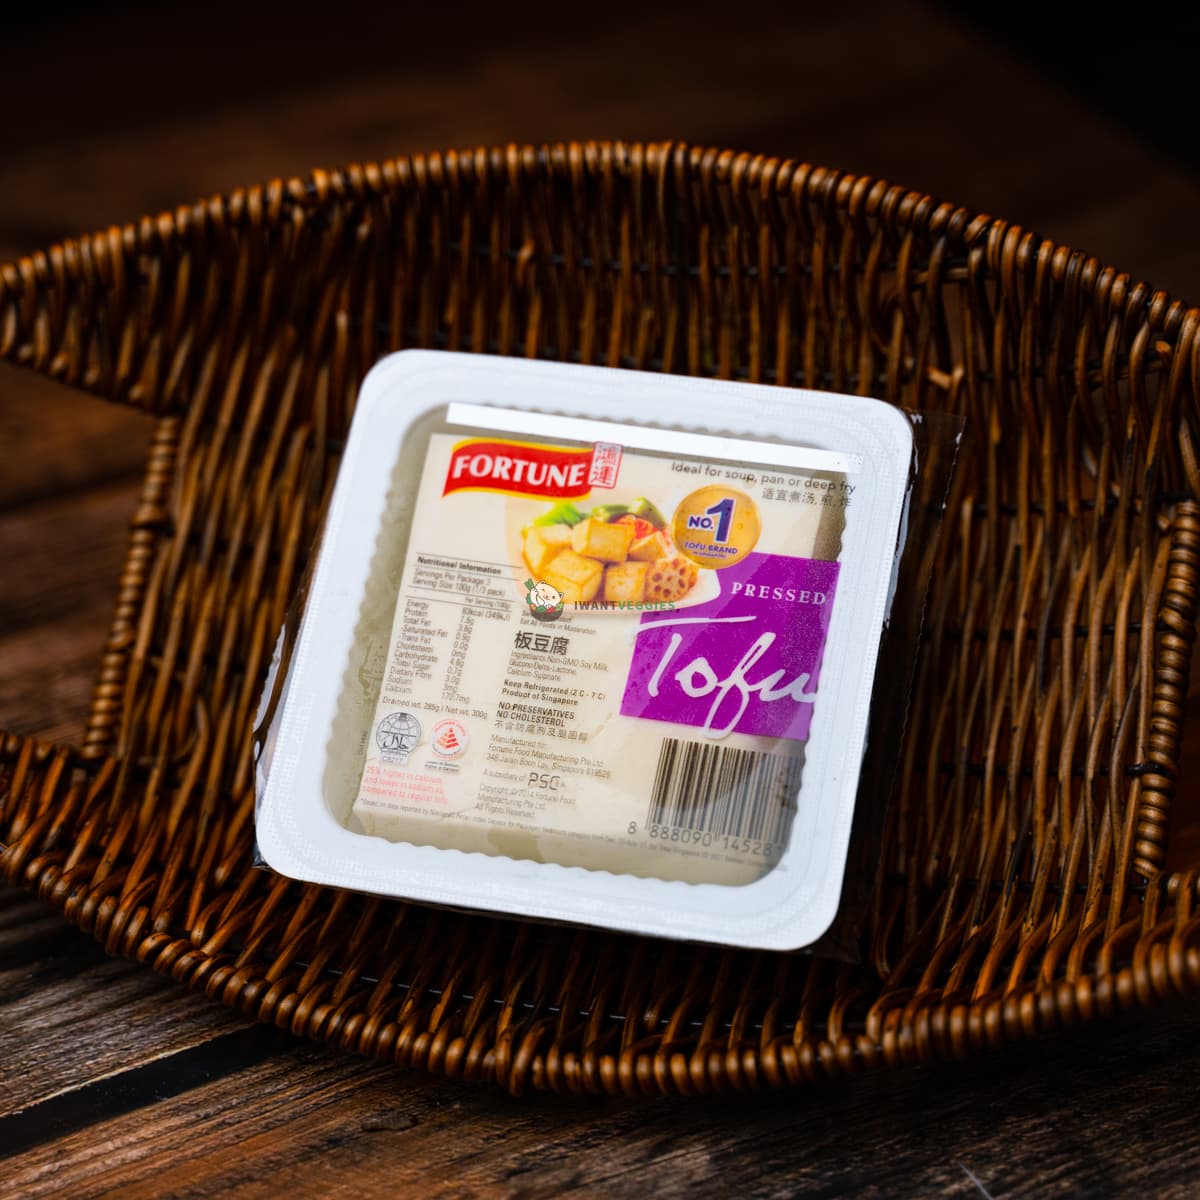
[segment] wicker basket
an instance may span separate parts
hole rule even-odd
[[[671,145],[513,147],[402,160],[259,187],[50,249],[0,272],[0,356],[155,415],[156,432],[82,747],[0,737],[0,870],[64,912],[109,948],[268,1022],[369,1055],[506,1087],[633,1093],[778,1087],[926,1058],[955,1056],[1200,986],[1200,862],[1167,871],[1167,841],[1200,570],[1200,312],[1018,228],[876,181],[787,162]],[[252,869],[251,722],[266,663],[322,513],[360,378],[385,351],[416,345],[799,384],[965,414],[970,436],[936,557],[935,587],[861,966],[702,948],[430,910],[295,883]]]

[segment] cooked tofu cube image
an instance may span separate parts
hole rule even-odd
[[[608,523],[587,517],[572,528],[571,544],[576,553],[608,562],[621,563],[627,558],[634,532],[633,524],[622,523]]]
[[[646,575],[650,564],[643,562],[627,561],[606,568],[604,572],[604,600],[611,603],[622,602],[640,603],[644,600]]]
[[[629,551],[629,558],[640,561],[650,561],[670,556],[672,548],[665,534],[660,529],[655,532],[633,542]]]
[[[648,565],[645,587],[645,601],[653,603],[675,602],[682,599],[697,582],[699,571],[697,565],[681,555],[677,554],[671,557],[657,560]]]
[[[524,555],[530,571],[535,577],[540,577],[551,560],[571,543],[571,527],[565,524],[558,524],[547,526],[532,526],[527,530],[524,540]]]
[[[582,556],[569,548],[560,550],[542,570],[542,579],[562,592],[565,603],[584,603],[594,599],[601,585],[603,574],[603,564],[594,559]]]

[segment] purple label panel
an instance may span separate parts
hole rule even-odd
[[[733,732],[798,740],[807,740],[839,568],[838,563],[753,552],[737,563],[717,572],[722,594],[709,602],[671,612],[643,614],[636,636],[636,646],[620,709],[623,715],[695,726],[714,738]]]

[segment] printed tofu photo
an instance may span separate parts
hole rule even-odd
[[[631,605],[667,606],[677,604],[690,596],[700,577],[700,568],[677,550],[660,509],[644,496],[627,503],[605,503],[586,511],[569,502],[556,503],[522,530],[521,542],[525,573],[558,589],[567,603],[586,604],[596,601],[626,608]]]

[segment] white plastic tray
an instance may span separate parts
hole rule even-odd
[[[911,429],[903,414],[881,402],[859,397],[598,368],[410,350],[380,361],[364,382],[332,500],[256,826],[260,852],[270,868],[296,879],[439,904],[600,926],[644,934],[779,950],[809,946],[828,928],[838,908],[863,751],[877,655],[889,594],[912,453]],[[493,427],[522,430],[522,412],[539,412],[539,430],[553,436],[553,416],[588,424],[598,439],[651,448],[665,444],[681,454],[690,434],[726,440],[722,458],[783,466],[826,463],[852,474],[856,486],[842,538],[840,572],[795,818],[788,847],[773,870],[746,886],[691,884],[383,840],[353,832],[344,823],[354,764],[333,762],[354,741],[339,700],[372,584],[371,572],[400,456],[416,420],[440,409],[454,420],[480,419],[477,406],[507,410],[487,414]],[[629,426],[614,438],[609,421]]]

